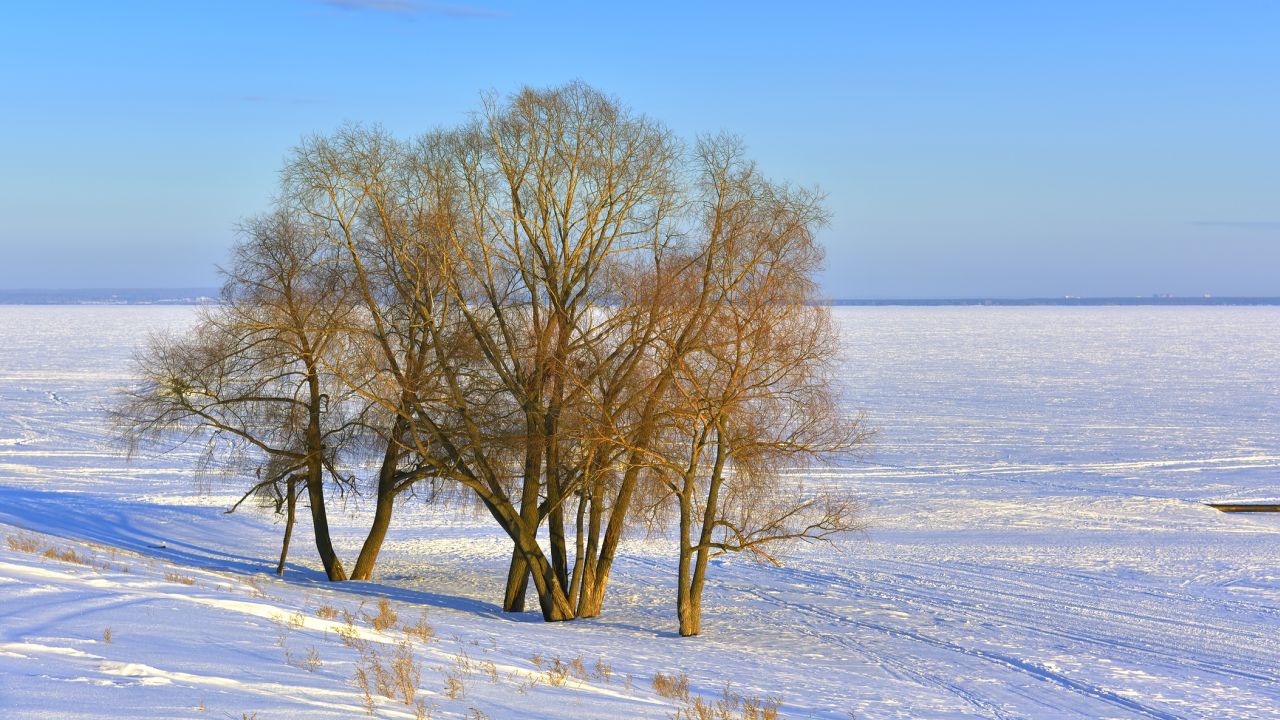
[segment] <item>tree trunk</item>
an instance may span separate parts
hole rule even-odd
[[[587,495],[584,481],[584,486],[579,488],[575,528],[575,555],[572,575],[567,590],[568,596],[572,601],[580,597],[580,591],[585,554],[585,516]],[[578,609],[575,605],[575,616]]]
[[[316,546],[327,576],[330,581],[344,581],[348,579],[344,569],[333,548],[326,514],[322,476],[316,473],[307,480],[308,499],[310,503]]]
[[[593,482],[590,489],[591,493],[589,501],[588,520],[588,529],[585,548],[581,562],[582,568],[581,574],[575,569],[575,573],[581,576],[578,586],[576,617],[598,617],[602,603],[602,598],[596,595],[597,586],[595,579],[597,565],[600,534],[602,524],[603,508],[602,488],[598,482]]]
[[[324,494],[323,442],[320,427],[320,413],[321,397],[318,374],[313,362],[308,359],[309,417],[307,432],[307,477],[306,481],[317,549],[329,581],[346,581],[347,576],[333,548],[327,518]]]
[[[535,548],[536,556],[526,550],[526,560],[532,571],[531,576],[538,594],[538,598],[544,621],[551,622],[572,620],[575,616],[573,608],[567,597],[551,563]]]
[[[538,504],[540,485],[539,480],[543,465],[542,441],[540,435],[542,429],[536,418],[530,417],[526,422],[526,445],[520,506],[520,512],[523,537],[514,545],[504,596],[503,612],[523,612],[525,608],[525,597],[530,569],[526,551],[521,551],[521,542],[536,545],[536,533],[540,522]]]
[[[396,417],[379,474],[374,518],[351,574],[351,579],[369,581],[391,522],[396,494],[396,476],[400,451],[399,440],[405,429],[403,418]]]
[[[296,482],[296,476],[290,474],[286,481],[287,492],[286,505],[286,525],[283,536],[281,553],[276,572],[278,576],[283,576],[284,571],[296,517],[296,503],[297,499]]]
[[[525,612],[527,587],[529,576],[528,566],[518,546],[513,546],[512,556],[509,567],[509,571],[504,593],[503,611],[511,613]]]
[[[716,453],[707,488],[698,543],[695,548],[687,539],[692,528],[692,501],[687,495],[693,491],[693,484],[686,485],[686,497],[682,497],[681,512],[681,541],[680,592],[683,597],[678,599],[678,611],[681,635],[686,637],[699,634],[701,622],[701,600],[716,519],[719,513],[719,493],[724,481],[724,472],[729,453],[723,431],[723,424],[717,421],[715,437]],[[690,556],[692,552],[693,569],[690,574]]]

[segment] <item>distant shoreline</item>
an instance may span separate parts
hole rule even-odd
[[[898,298],[876,299],[833,299],[828,302],[829,306],[844,307],[911,306],[915,307],[946,306],[1280,306],[1280,297],[1195,297],[1147,296],[1143,297],[1070,297],[1048,298]],[[88,289],[0,289],[0,305],[200,305],[218,302],[218,288],[110,288]]]
[[[967,298],[945,299],[837,299],[829,301],[831,306],[1280,306],[1280,297],[1178,297],[1156,296],[1152,297],[1074,297],[1052,298]]]
[[[184,288],[103,288],[81,289],[0,289],[0,305],[200,305],[218,302],[219,292],[218,288],[198,287]]]

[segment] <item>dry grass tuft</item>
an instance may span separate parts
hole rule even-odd
[[[111,628],[108,626],[104,628],[102,636],[103,642],[109,644],[112,642],[113,635],[112,634]]]
[[[687,674],[683,673],[678,675],[659,672],[653,676],[652,685],[655,692],[664,697],[681,700],[685,702],[689,701],[689,679]]]
[[[405,705],[412,705],[421,679],[421,668],[414,656],[411,643],[407,640],[398,644],[391,665],[391,673],[394,685]]]
[[[446,697],[452,700],[456,700],[462,698],[465,694],[465,683],[460,674],[450,672],[445,674],[445,686],[444,690]]]
[[[308,648],[306,654],[301,658],[294,656],[291,651],[286,648],[284,652],[286,664],[313,673],[323,665],[323,663],[316,649],[314,646]]]
[[[322,605],[316,609],[316,616],[321,619],[328,620],[334,620],[338,617],[339,613],[338,609],[332,606],[326,605]]]
[[[395,611],[391,603],[387,599],[383,598],[378,600],[378,614],[367,618],[372,626],[379,631],[384,631],[395,626],[398,620],[398,616]]]
[[[353,682],[365,695],[365,710],[373,715],[374,706],[373,691],[391,700],[397,700],[406,705],[414,705],[421,678],[421,667],[414,655],[411,642],[405,640],[398,644],[389,665],[385,664],[378,652],[367,643],[361,643],[357,648],[359,656]]]
[[[699,696],[685,696],[680,707],[670,716],[671,720],[778,720],[781,703],[780,697],[762,698],[758,696],[744,696],[733,691],[730,686],[726,685],[719,700],[707,701]]]
[[[416,638],[423,642],[430,642],[434,637],[434,630],[423,614],[415,625],[411,625],[405,624],[402,628],[407,636]]]
[[[39,542],[37,538],[30,536],[24,536],[20,535],[16,536],[11,535],[7,537],[8,547],[12,550],[19,552],[34,554],[39,550]]]
[[[196,582],[195,578],[174,572],[166,572],[164,576],[167,581],[190,586]]]
[[[70,549],[60,551],[53,547],[48,547],[43,554],[44,558],[57,560],[80,565],[91,565],[90,560],[83,556],[77,554],[74,550]]]

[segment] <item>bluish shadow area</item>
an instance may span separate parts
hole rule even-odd
[[[148,556],[206,569],[248,574],[270,571],[270,562],[262,558],[228,552],[218,547],[228,543],[222,539],[239,534],[256,540],[262,529],[235,515],[226,516],[217,508],[210,507],[166,505],[136,502],[86,493],[48,491],[0,485],[0,522],[53,536],[104,544]],[[297,571],[323,576],[304,568]],[[180,537],[171,530],[181,526]]]
[[[85,493],[56,492],[0,485],[0,522],[55,537],[97,543],[201,569],[250,575],[264,573],[274,576],[276,557],[256,557],[227,551],[221,547],[235,543],[234,537],[246,538],[244,544],[261,545],[263,526],[247,517],[224,514],[220,508],[135,502]],[[400,602],[457,610],[479,615],[523,622],[542,620],[536,613],[505,614],[495,605],[474,599],[365,582],[330,583],[322,571],[289,562],[283,580],[291,584],[310,585],[358,595],[386,598]],[[312,549],[300,543],[305,537],[296,538],[290,553],[304,553]],[[172,531],[180,526],[180,538]]]

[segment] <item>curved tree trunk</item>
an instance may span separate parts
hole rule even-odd
[[[401,416],[395,420],[379,474],[374,518],[351,574],[351,579],[366,581],[371,579],[372,573],[392,519],[396,494],[396,474],[398,469],[400,453],[399,440],[405,429],[406,424]]]

